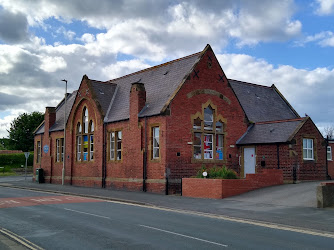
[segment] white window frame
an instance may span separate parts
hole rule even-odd
[[[206,144],[211,145],[211,149],[205,149],[204,147],[204,159],[214,159],[213,154],[213,134],[204,134],[204,143],[203,148],[205,145]],[[207,140],[205,139],[209,137],[211,137],[211,141],[209,140]],[[208,157],[208,155],[211,155],[211,157]]]
[[[110,132],[110,160],[115,160],[115,132]]]
[[[332,150],[331,146],[327,146],[327,160],[332,161]]]
[[[80,135],[78,136],[77,137],[77,161],[80,162],[81,160],[82,153],[81,150],[82,140],[82,136]]]
[[[40,163],[41,161],[41,141],[37,141],[37,156],[36,163]]]
[[[111,161],[121,161],[122,159],[122,131],[120,130],[118,131],[114,131],[110,132],[110,143],[109,147],[110,151],[109,157]]]
[[[90,154],[89,158],[90,156],[90,160],[91,162],[94,158],[94,135],[91,134],[89,139],[90,143],[89,150],[90,148]]]
[[[159,145],[160,147],[159,136],[160,130],[159,126],[154,126],[156,127],[152,127],[152,159],[159,159],[160,157],[160,150]],[[157,152],[157,154],[154,153]]]
[[[60,153],[60,140],[58,139],[56,139],[56,162],[60,162],[59,151]]]
[[[116,135],[117,134],[116,142],[117,140],[116,147],[116,160],[118,161],[122,160],[122,131],[117,131]],[[120,146],[119,148],[119,144],[120,142]]]
[[[314,140],[310,138],[303,138],[303,159],[306,160],[314,160]],[[309,143],[307,142],[311,141],[311,147],[308,147]],[[304,151],[305,149],[306,151],[306,156],[305,158]],[[311,155],[311,157],[309,157],[309,152]]]

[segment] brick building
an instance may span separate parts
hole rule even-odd
[[[180,192],[181,178],[193,176],[204,165],[208,167],[224,165],[235,170],[242,178],[247,173],[258,172],[265,168],[280,168],[284,170],[284,177],[286,181],[326,179],[326,148],[323,138],[310,117],[301,118],[274,85],[269,87],[227,79],[211,47],[207,45],[205,49],[198,53],[105,82],[90,79],[85,75],[82,79],[79,89],[67,95],[66,120],[66,152],[64,156],[64,100],[56,107],[46,107],[45,120],[35,131],[35,151],[34,168],[44,168],[46,182],[60,183],[62,178],[62,166],[65,159],[65,184],[141,190],[152,192],[171,193]]]

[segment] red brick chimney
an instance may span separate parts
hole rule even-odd
[[[46,109],[44,117],[45,122],[44,127],[44,133],[46,136],[49,132],[50,126],[51,128],[54,124],[56,120],[56,112],[55,107],[46,107]]]
[[[146,101],[146,93],[145,88],[143,83],[141,83],[135,82],[137,83],[133,83],[131,88],[130,95],[130,121],[138,121],[138,113],[144,108]]]

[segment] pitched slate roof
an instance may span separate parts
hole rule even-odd
[[[65,101],[64,99],[57,105],[56,110],[56,119],[55,124],[51,127],[49,131],[51,132],[56,131],[62,131],[64,127],[64,115],[65,107],[64,103]],[[67,121],[71,110],[74,103],[75,98],[77,93],[77,91],[73,91],[75,92],[69,93],[67,94],[66,111],[66,121]],[[40,125],[40,126],[35,133],[36,134],[40,134],[44,133],[44,120],[42,125]]]
[[[293,119],[301,117],[297,113],[278,91],[274,85],[270,87],[253,84],[229,79],[229,82],[250,122],[258,122],[281,120]]]
[[[113,122],[128,119],[129,117],[129,103],[131,84],[137,82],[143,83],[146,91],[146,106],[139,115],[139,117],[151,116],[160,114],[165,105],[175,92],[199,59],[203,52],[200,52],[195,54],[172,61],[121,77],[116,79],[110,80],[111,83],[117,84],[118,90],[112,105],[110,111],[105,119],[105,122]]]
[[[252,124],[248,129],[246,133],[237,141],[237,145],[257,144],[268,143],[280,143],[289,141],[294,134],[299,130],[300,126],[304,123],[307,118],[298,118],[296,119],[286,120],[265,122]]]
[[[102,82],[94,80],[90,80],[91,85],[93,90],[93,97],[100,106],[101,108],[102,115],[104,116],[107,114],[109,106],[114,95],[115,94],[117,85],[109,82]]]

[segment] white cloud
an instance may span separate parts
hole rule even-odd
[[[305,44],[310,43],[316,43],[322,47],[334,47],[334,33],[330,31],[323,31],[312,36],[308,36],[302,40],[294,42],[298,46],[305,46]]]
[[[329,15],[334,13],[334,0],[316,0],[316,1],[319,5],[317,10],[315,11],[320,15]]]
[[[64,58],[58,56],[56,57],[46,56],[41,58],[41,64],[40,68],[45,71],[48,72],[56,72],[57,70],[66,68],[67,64]]]
[[[116,62],[115,64],[109,65],[103,68],[102,71],[109,79],[114,79],[122,76],[128,74],[147,68],[152,67],[149,65],[144,63],[140,60],[134,59],[136,60],[120,61]]]
[[[315,122],[320,123],[327,122],[334,123],[334,107],[332,97],[334,77],[334,69],[322,68],[317,68],[312,70],[298,69],[288,65],[283,65],[276,67],[263,60],[246,55],[230,54],[219,54],[217,57],[227,77],[233,79],[270,86],[274,83],[277,87],[302,117],[306,112]]]

